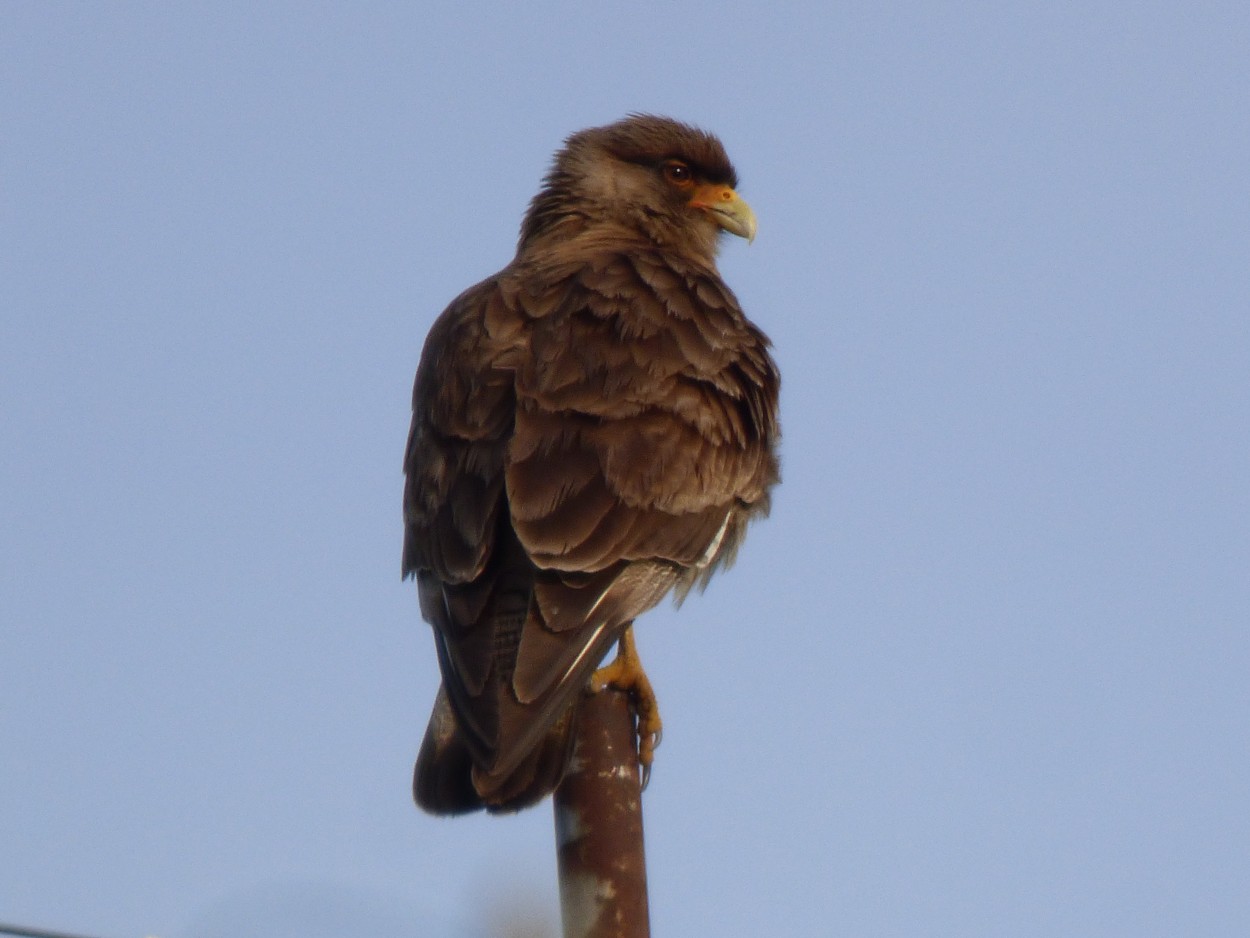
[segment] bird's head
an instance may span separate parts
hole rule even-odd
[[[715,255],[719,233],[726,232],[753,240],[757,228],[754,213],[736,191],[737,175],[717,137],[665,117],[633,115],[614,124],[581,131],[569,137],[556,156],[542,189],[534,199],[522,225],[520,243],[522,249],[539,237],[558,231],[567,235],[600,227],[627,229],[656,243],[710,261]]]

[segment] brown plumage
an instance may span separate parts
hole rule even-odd
[[[506,268],[460,295],[436,321],[426,341],[414,389],[414,415],[405,458],[403,573],[417,578],[423,616],[433,625],[443,682],[417,763],[414,790],[419,805],[434,813],[514,810],[532,804],[559,784],[569,757],[579,698],[594,669],[631,621],[674,589],[681,595],[732,558],[750,518],[767,513],[769,488],[779,479],[776,454],[778,376],[765,335],[748,321],[714,265],[720,232],[754,236],[755,218],[734,191],[737,176],[717,138],[669,119],[637,115],[569,137],[522,223],[517,255]]]

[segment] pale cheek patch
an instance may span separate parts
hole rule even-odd
[[[595,160],[583,165],[582,176],[587,194],[604,205],[626,207],[646,201],[652,188],[651,174],[643,168],[613,160]]]

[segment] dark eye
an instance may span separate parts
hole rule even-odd
[[[691,169],[684,163],[677,161],[668,161],[663,166],[663,172],[666,179],[671,182],[678,185],[686,185],[693,181],[693,175]]]

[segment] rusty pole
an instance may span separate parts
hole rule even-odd
[[[588,693],[582,705],[573,761],[553,800],[558,854],[559,882],[564,938],[650,938],[639,772],[634,714],[629,693],[609,687],[597,693]]]

